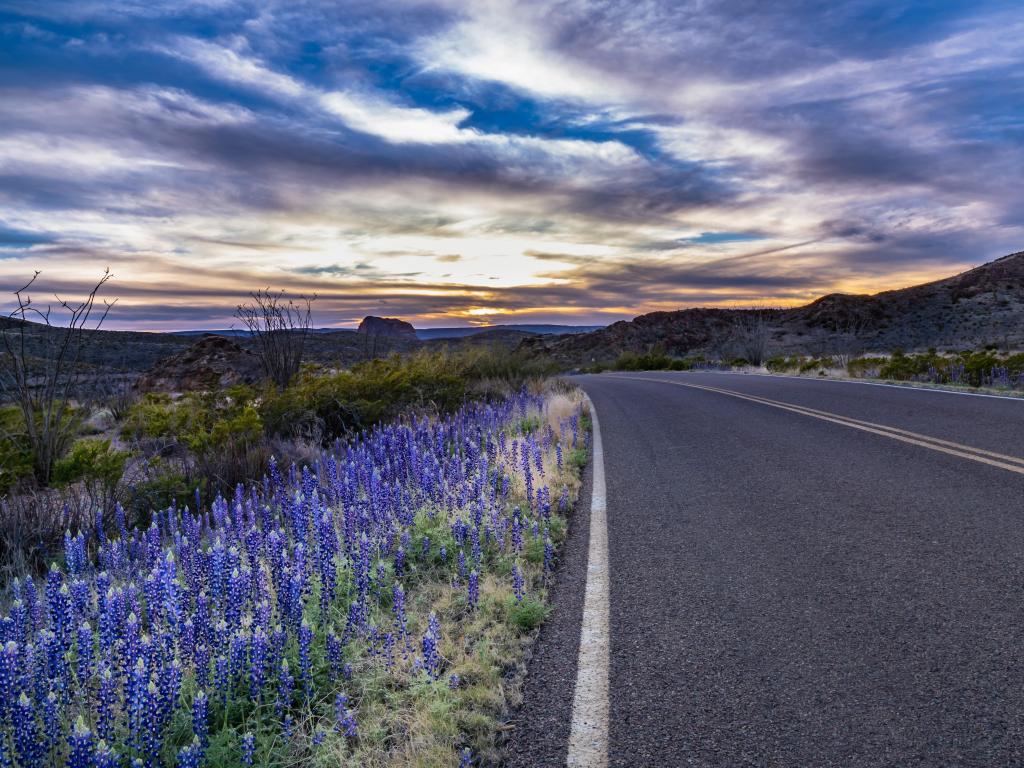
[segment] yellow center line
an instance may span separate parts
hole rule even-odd
[[[1003,469],[1024,475],[1024,458],[1003,454],[872,422],[865,421],[829,412],[726,389],[671,380],[641,377],[617,376],[617,378],[668,384],[717,393],[773,407],[897,440]]]

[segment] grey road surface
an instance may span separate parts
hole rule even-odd
[[[579,377],[600,416],[605,458],[610,569],[610,766],[1024,766],[1024,402],[813,380],[706,373],[657,373]],[[528,671],[524,703],[509,739],[512,766],[564,766],[578,641],[581,587],[586,569],[586,520],[574,524],[555,597],[555,614],[544,630]]]

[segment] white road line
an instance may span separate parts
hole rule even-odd
[[[1019,474],[1024,474],[1024,459],[997,453],[887,426],[858,420],[838,414],[729,390],[676,380],[623,376],[619,378],[678,386],[721,394],[796,413],[829,422],[887,437],[900,441],[1007,470]],[[1001,459],[995,460],[989,456]]]
[[[905,391],[924,392],[1015,401],[1019,403],[1024,403],[1024,397],[1009,395],[999,395],[995,394],[944,389],[940,387],[916,386],[912,384],[904,384],[846,379],[838,379],[823,377],[817,378],[787,374],[761,373],[756,372],[696,370],[693,373],[708,373],[718,375],[745,376],[755,376],[771,378],[783,378],[814,382],[828,382],[836,384],[850,384],[855,385],[894,388]]]
[[[608,764],[609,701],[609,586],[606,493],[602,443],[597,413],[590,398],[585,396],[592,419],[592,487],[587,576],[577,671],[568,748],[567,764],[568,768],[605,768]]]

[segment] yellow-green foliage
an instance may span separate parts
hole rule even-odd
[[[110,440],[85,439],[74,443],[68,454],[55,463],[53,481],[57,485],[66,485],[80,481],[109,490],[113,489],[121,479],[129,453],[112,448]]]
[[[413,410],[449,412],[459,407],[468,397],[520,386],[527,381],[550,372],[550,364],[531,361],[515,353],[498,348],[475,347],[453,350],[423,351],[360,363],[349,370],[328,373],[307,368],[285,391],[266,391],[260,404],[260,412],[267,429],[273,434],[312,436],[327,442],[335,438],[399,416]]]
[[[435,408],[442,411],[452,410],[462,403],[466,394],[466,381],[445,354],[418,353],[407,357],[394,356],[361,364],[352,369],[328,374],[306,369],[288,389],[278,392],[266,392],[261,405],[261,411],[268,427],[273,433],[313,435],[328,440],[394,417],[410,408]]]
[[[149,394],[129,410],[122,431],[124,437],[158,445],[163,449],[187,451],[196,464],[197,473],[215,485],[230,488],[237,483],[257,478],[265,471],[270,452],[264,433],[264,425],[258,409],[259,399],[252,388],[240,386],[222,392],[191,394],[174,401],[166,395]]]
[[[236,387],[221,393],[204,393],[187,395],[177,400],[161,394],[149,394],[129,409],[122,431],[125,436],[137,439],[164,439],[176,441],[198,455],[230,449],[262,440],[263,424],[256,406],[258,402],[254,391],[246,387]]]
[[[33,469],[32,454],[24,434],[25,430],[21,411],[13,406],[0,408],[0,493],[4,493],[20,479],[31,474]]]

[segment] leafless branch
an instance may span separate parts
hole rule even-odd
[[[251,294],[252,302],[238,305],[235,316],[243,323],[257,343],[257,352],[267,377],[280,388],[284,388],[298,372],[303,359],[305,343],[312,326],[311,304],[316,297],[300,297],[295,300],[284,298],[283,292],[273,293],[268,288]]]
[[[0,371],[0,396],[16,404],[21,412],[26,439],[33,455],[34,474],[41,484],[49,483],[55,463],[64,453],[74,436],[77,418],[73,397],[80,393],[82,378],[81,355],[88,342],[88,331],[99,329],[114,303],[103,301],[104,309],[96,321],[90,325],[99,292],[112,277],[108,268],[86,297],[78,302],[56,297],[58,307],[67,313],[67,325],[54,325],[52,307],[36,308],[28,292],[39,278],[39,271],[22,287],[14,292],[16,306],[0,334],[0,352],[6,363]]]

